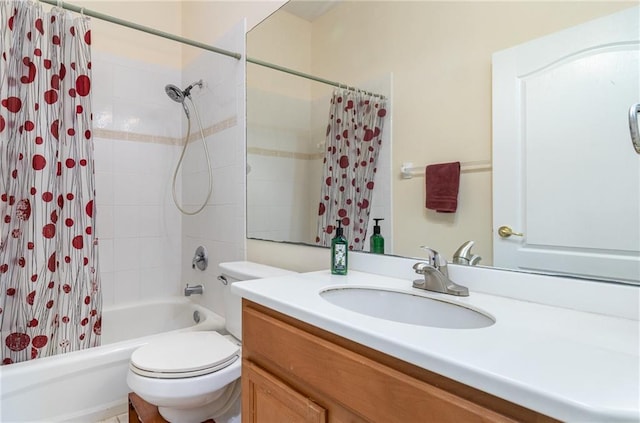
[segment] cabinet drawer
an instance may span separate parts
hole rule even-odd
[[[243,317],[243,354],[248,360],[267,363],[270,371],[276,372],[290,384],[301,383],[311,386],[371,422],[439,422],[509,422],[516,421],[384,365],[249,307],[245,307]]]

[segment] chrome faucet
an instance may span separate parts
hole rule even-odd
[[[456,251],[453,256],[452,262],[456,264],[467,265],[473,266],[478,264],[482,258],[482,257],[472,253],[471,250],[474,245],[474,241],[467,241],[460,246]]]
[[[208,256],[206,248],[202,246],[198,246],[196,250],[195,254],[192,260],[192,268],[195,269],[196,267],[200,270],[203,271],[207,268],[208,264]]]
[[[186,296],[190,296],[193,294],[203,294],[204,290],[203,286],[201,284],[193,286],[189,286],[189,284],[187,284],[184,290],[184,295]]]
[[[448,272],[447,263],[438,252],[428,247],[420,247],[429,253],[428,262],[417,262],[413,267],[416,273],[424,276],[424,279],[418,279],[413,281],[413,287],[430,291],[459,296],[469,296],[468,288],[458,285],[449,279]]]

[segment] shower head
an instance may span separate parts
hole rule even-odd
[[[170,84],[169,84],[165,86],[165,91],[169,98],[176,102],[181,103],[183,103],[185,99],[185,95],[184,92],[174,85]]]
[[[165,85],[165,91],[169,98],[174,101],[182,104],[184,110],[188,119],[190,116],[189,110],[185,102],[185,98],[189,97],[191,99],[190,93],[194,86],[198,86],[202,88],[203,84],[203,80],[198,80],[200,81],[195,82],[188,86],[185,90],[181,90],[176,86],[172,84]]]
[[[186,97],[190,97],[190,93],[192,89],[196,86],[202,87],[204,81],[200,80],[193,83],[183,90],[172,84],[165,85],[165,91],[168,96],[174,101],[179,103],[183,103]]]

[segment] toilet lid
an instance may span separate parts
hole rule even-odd
[[[131,357],[130,367],[134,372],[145,376],[170,378],[201,375],[213,372],[229,365],[239,358],[240,347],[231,342],[219,333],[212,331],[194,331],[168,335],[158,339],[134,351]]]

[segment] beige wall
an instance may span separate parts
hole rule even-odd
[[[310,22],[287,13],[276,13],[260,24],[259,35],[249,33],[247,37],[247,56],[255,59],[262,60],[292,69],[307,73],[311,72],[311,56],[312,26]],[[247,64],[247,84],[249,88],[256,88],[264,91],[277,93],[288,98],[304,99],[311,102],[311,82],[303,78],[296,78],[288,74],[254,64]]]
[[[299,272],[306,272],[327,269],[330,267],[330,250],[327,248],[262,241],[249,239],[247,242],[247,260],[255,262],[283,268]]]
[[[632,2],[557,2],[533,2],[511,1],[489,2],[434,2],[428,1],[406,2],[383,1],[379,2],[360,2],[345,2],[313,23],[311,74],[353,85],[378,77],[386,72],[393,72],[393,173],[395,254],[407,256],[420,256],[419,246],[426,244],[439,250],[449,258],[460,244],[469,239],[476,240],[476,253],[484,257],[482,264],[492,264],[492,215],[491,176],[489,172],[462,174],[458,213],[442,214],[425,210],[424,177],[402,180],[399,176],[401,162],[410,161],[417,166],[446,161],[491,160],[491,53],[636,4]],[[260,249],[259,243],[249,242],[249,256],[254,244]],[[274,244],[273,255],[279,257],[278,246]],[[323,260],[315,251],[309,249],[309,254]]]
[[[161,31],[191,39],[208,44],[212,44],[246,16],[248,29],[250,29],[284,4],[284,0],[221,1],[213,0],[195,1],[167,0],[147,0],[125,1],[103,0],[76,0],[69,3],[94,11]],[[93,18],[92,23],[93,37],[92,42],[95,49],[153,63],[179,67],[188,62],[200,51],[194,47],[188,47],[176,42]]]
[[[183,1],[182,18],[182,35],[188,38],[205,43],[213,43],[244,18],[246,18],[247,30],[251,29],[287,1],[283,0],[254,0],[246,1],[242,0],[214,1],[201,0],[203,1]],[[186,64],[194,58],[198,51],[186,50],[183,59]]]
[[[92,18],[92,45],[94,49],[129,58],[177,68],[181,67],[182,44],[101,20],[96,18]],[[77,0],[69,3],[97,12],[165,32],[179,35],[181,31],[181,3],[177,1],[147,1]]]

